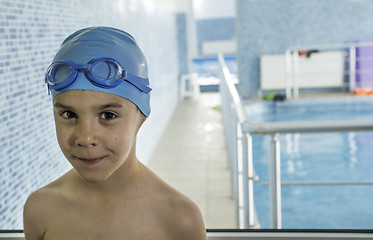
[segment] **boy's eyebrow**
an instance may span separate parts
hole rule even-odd
[[[104,110],[102,109],[113,108],[122,108],[123,106],[121,104],[117,103],[108,103],[107,104],[99,105],[94,107],[95,109]],[[56,102],[55,104],[54,102],[54,107],[61,108],[69,109],[73,109],[73,107],[68,105],[63,104],[58,102]]]
[[[108,104],[101,105],[96,108],[102,110],[104,109],[111,108],[122,108],[123,106],[121,104],[117,103],[106,103]]]
[[[66,105],[65,105],[61,103],[56,102],[55,104],[54,102],[54,107],[61,108],[70,109],[73,107]]]

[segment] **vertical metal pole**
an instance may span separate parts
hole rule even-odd
[[[292,78],[293,73],[292,72],[292,51],[290,50],[286,50],[285,55],[285,67],[286,77],[285,75],[286,82],[285,87],[286,85],[286,97],[287,99],[291,99],[292,97],[292,91],[291,91],[293,79]]]
[[[294,72],[293,81],[293,94],[295,99],[299,98],[299,76],[300,78],[299,69],[299,51],[294,51],[293,54],[293,68],[294,66],[293,74]]]
[[[254,193],[253,189],[254,177],[253,156],[252,158],[252,137],[250,134],[246,133],[244,138],[246,143],[245,144],[246,148],[245,148],[247,167],[246,165],[247,173],[247,187],[246,185],[248,199],[247,199],[248,223],[248,227],[250,228],[254,228],[255,226],[255,219],[254,198]]]
[[[230,143],[232,151],[231,152],[231,165],[232,171],[233,189],[234,198],[235,196],[237,200],[239,196],[238,191],[238,157],[239,159],[237,148],[238,143],[237,140],[238,139],[237,132],[238,134],[237,127],[237,118],[235,113],[235,109],[231,99],[229,100],[230,108],[229,117],[228,115],[230,126],[231,132],[231,136]]]
[[[237,121],[237,166],[238,180],[237,178],[238,184],[238,211],[239,229],[243,229],[247,228],[247,203],[246,205],[247,197],[247,173],[245,176],[245,171],[246,173],[248,172],[244,170],[244,160],[243,148],[244,144],[242,131],[241,126],[241,122]]]
[[[248,136],[242,131],[242,127],[241,125],[242,147],[242,178],[243,198],[243,212],[245,220],[244,223],[244,228],[248,228],[251,227],[250,224],[250,214],[249,203],[250,199],[249,194],[249,179],[248,175],[249,167],[248,168],[249,162],[249,153]]]
[[[277,229],[282,229],[281,202],[281,181],[280,158],[280,146],[279,137],[277,133],[272,135],[271,146],[271,156],[269,164],[269,176],[270,202],[271,220],[271,224],[272,228]]]
[[[350,92],[353,92],[356,86],[355,87],[356,83],[356,46],[352,45],[350,48],[349,55],[349,74],[350,72],[349,79],[349,88]]]

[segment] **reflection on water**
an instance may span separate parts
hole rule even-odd
[[[373,132],[345,132],[343,133],[310,133],[280,134],[281,154],[281,180],[288,183],[301,182],[373,182],[373,176],[371,172],[373,165],[371,159],[373,147]],[[282,202],[283,228],[304,228],[369,229],[373,228],[373,223],[370,219],[373,214],[371,203],[373,196],[373,185],[282,185]],[[296,116],[298,120],[367,119],[372,119],[372,113],[364,107],[373,105],[366,105],[366,101],[372,102],[373,98],[364,101],[353,106],[350,99],[345,101],[341,100],[339,105],[327,103],[323,105],[316,101],[316,104],[309,101],[298,106],[294,103],[281,103],[272,111],[273,103],[269,108],[251,109],[249,112],[255,121],[291,121]],[[268,187],[262,184],[268,181],[268,163],[270,148],[270,136],[253,135],[253,155],[255,172],[259,175],[259,180],[254,186],[255,203],[261,227],[269,229],[269,196]]]

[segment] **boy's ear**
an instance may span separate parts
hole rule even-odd
[[[138,118],[139,119],[138,122],[138,129],[140,129],[140,128],[147,118],[139,109],[140,108],[137,108]]]

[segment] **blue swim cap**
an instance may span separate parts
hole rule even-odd
[[[96,58],[109,58],[114,59],[130,74],[143,80],[148,79],[147,64],[143,52],[132,36],[126,32],[118,29],[107,27],[90,27],[78,31],[66,38],[54,57],[53,62],[68,61],[80,64],[85,64]],[[102,87],[95,84],[88,80],[83,72],[79,72],[74,82],[70,85],[61,89],[50,89],[53,98],[60,93],[70,90],[77,89],[91,90],[109,93],[117,95],[127,99],[134,103],[147,118],[150,113],[150,94],[140,90],[128,81],[122,81],[118,86],[111,88]],[[146,86],[147,81],[143,81]]]

